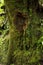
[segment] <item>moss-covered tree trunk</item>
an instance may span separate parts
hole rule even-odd
[[[9,39],[8,58],[7,58],[7,64],[6,65],[10,65],[10,64],[14,63],[14,65],[22,65],[25,64],[25,65],[30,65],[28,64],[30,59],[31,60],[31,57],[29,58],[29,56],[28,55],[29,53],[27,51],[25,52],[24,50],[29,50],[30,46],[33,47],[34,44],[37,43],[37,39],[38,37],[37,36],[38,36],[38,33],[36,34],[37,28],[36,25],[37,25],[37,21],[39,21],[39,19],[37,18],[36,9],[37,7],[35,8],[35,5],[37,5],[37,2],[35,2],[35,4],[34,3],[33,1],[28,1],[28,0],[4,0],[5,1],[6,11],[8,15],[8,18],[9,18],[9,24],[10,24],[10,27],[9,27],[10,31],[9,34],[10,34],[10,40]],[[25,30],[28,29],[27,27],[29,27],[29,38],[27,40],[26,35],[27,34]],[[18,54],[16,59],[16,54]],[[34,22],[35,20],[36,22]],[[17,51],[19,49],[19,51]],[[23,54],[25,55],[23,56]],[[24,43],[26,43],[24,44]],[[31,45],[29,46],[29,45]],[[20,58],[22,58],[20,59]],[[26,58],[24,59],[24,58]],[[28,6],[29,5],[29,6]],[[39,28],[38,28],[39,29]],[[28,36],[27,37],[28,37]],[[17,53],[16,52],[17,52]],[[31,52],[30,52],[31,53]],[[19,54],[18,53],[19,53]],[[26,54],[27,53],[27,54]],[[31,55],[31,54],[30,54]]]
[[[13,55],[15,50],[19,49],[19,46],[22,46],[20,48],[22,51],[23,47],[23,38],[22,40],[23,36],[27,23],[28,19],[28,15],[26,5],[27,7],[26,2],[25,0],[5,0],[5,3],[6,9],[9,19],[10,29],[9,27],[10,31],[9,33],[10,35],[10,39],[9,44],[8,53],[7,64],[5,65],[10,65],[13,61],[12,62]]]

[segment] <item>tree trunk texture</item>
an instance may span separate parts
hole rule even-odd
[[[33,49],[34,44],[37,43],[37,41],[41,35],[41,32],[39,27],[40,27],[40,25],[38,26],[39,23],[40,23],[40,20],[39,20],[40,17],[39,17],[39,14],[37,14],[37,11],[38,9],[37,8],[38,8],[38,1],[36,0],[35,1],[33,0],[33,1],[31,0],[29,1],[29,0],[4,0],[5,1],[6,11],[9,19],[9,24],[10,24],[9,30],[10,29],[9,35],[10,33],[9,48],[8,48],[8,57],[7,57],[7,62],[6,65],[10,65],[10,64],[14,63],[14,65],[29,65],[29,61],[30,60],[29,58],[28,55],[24,55],[25,54],[25,50],[28,50],[26,51],[27,54],[27,51],[29,51],[29,49]],[[27,29],[29,29],[29,37],[27,33]],[[36,4],[37,6],[35,6]],[[40,16],[42,16],[41,14]],[[34,21],[36,21],[35,23]],[[37,23],[37,21],[39,22]],[[28,37],[28,40],[27,40]],[[33,3],[31,4],[31,3]],[[37,31],[39,31],[37,32]],[[28,41],[28,40],[30,40]],[[34,2],[35,2],[35,3]],[[27,37],[26,36],[27,36]],[[17,55],[17,56],[16,56]]]

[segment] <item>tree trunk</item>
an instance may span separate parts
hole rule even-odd
[[[14,55],[14,50],[16,50],[20,47],[17,46],[20,46],[21,51],[23,48],[23,38],[22,40],[24,32],[24,31],[26,28],[26,27],[28,20],[28,15],[26,7],[26,1],[24,0],[12,0],[14,1],[9,0],[11,1],[5,0],[6,11],[7,11],[9,19],[10,28],[10,32],[9,35],[10,33],[10,38],[8,51],[8,55],[7,64],[5,65],[10,65],[12,63],[13,53]],[[19,39],[19,43],[18,45],[18,41]]]
[[[22,58],[23,57],[23,54],[24,52],[22,52],[24,49],[27,48],[27,46],[30,44],[31,47],[33,47],[34,43],[37,43],[37,34],[34,32],[37,31],[37,28],[36,28],[37,23],[34,23],[34,20],[33,19],[35,19],[36,21],[37,22],[37,20],[36,20],[37,16],[34,18],[35,15],[36,15],[36,11],[35,11],[36,9],[34,9],[35,7],[34,6],[32,6],[35,3],[31,1],[30,3],[32,2],[33,4],[30,4],[29,7],[27,5],[28,0],[4,0],[5,1],[6,11],[9,19],[9,24],[10,24],[10,31],[9,34],[10,34],[10,40],[9,39],[8,58],[7,58],[7,64],[6,65],[9,65],[13,63],[14,52],[15,52],[15,50],[18,50],[18,49],[21,50],[21,64],[20,65],[22,65],[23,59]],[[24,38],[25,37],[26,31],[25,30],[27,29],[27,27],[29,27],[29,31],[31,32],[29,34],[30,34],[30,37],[29,37],[29,42],[26,42],[24,43],[24,39],[25,39],[25,41],[26,41],[26,38]],[[15,64],[14,65],[19,65],[17,62],[17,61],[16,62],[14,61]],[[28,43],[28,45],[26,46],[25,45]],[[30,9],[30,12],[29,9]],[[29,18],[31,18],[29,19]],[[34,28],[35,27],[35,29]],[[16,60],[16,58],[15,59]],[[37,7],[36,7],[37,8]],[[29,47],[28,47],[29,48]],[[25,64],[26,64],[26,63]]]

